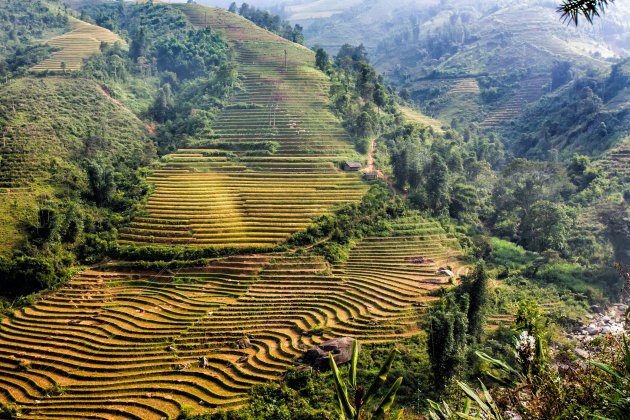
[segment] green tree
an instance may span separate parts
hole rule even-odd
[[[156,121],[161,122],[165,122],[169,117],[172,112],[174,105],[170,84],[167,83],[161,88],[159,96],[156,99],[153,110],[153,114]]]
[[[427,328],[428,332],[428,351],[436,390],[443,390],[459,369],[464,360],[467,338],[468,323],[466,313],[461,310],[451,297],[447,297],[440,307],[433,309],[429,317]]]
[[[330,60],[329,56],[323,48],[318,48],[316,51],[316,65],[320,70],[325,72],[328,69]]]
[[[479,339],[483,331],[484,320],[489,293],[488,284],[488,274],[484,262],[480,261],[476,265],[472,275],[464,277],[463,290],[469,295],[469,302],[467,315],[468,323],[468,334],[475,339]]]
[[[292,41],[301,45],[303,45],[305,40],[304,38],[303,31],[303,27],[297,24],[296,23],[292,31],[291,37],[291,41]]]
[[[450,198],[448,177],[449,179],[449,170],[443,158],[439,154],[434,154],[431,161],[428,166],[426,171],[427,175],[426,191],[427,193],[428,207],[434,215],[442,214],[448,209]]]
[[[551,89],[555,90],[572,80],[573,76],[573,73],[571,69],[571,63],[567,61],[560,61],[555,63],[552,69],[552,84]]]
[[[236,2],[232,2],[229,7],[228,10],[228,11],[232,13],[236,13],[238,12],[238,8]]]
[[[565,205],[545,200],[540,200],[531,207],[523,219],[522,226],[522,240],[527,249],[539,252],[547,250],[563,251],[566,250],[568,238],[572,224],[572,220],[568,213]]]
[[[377,83],[373,92],[373,97],[372,99],[374,103],[379,109],[379,110],[383,108],[387,105],[387,99],[388,101],[387,93],[385,89],[382,84],[378,83]]]
[[[93,200],[99,205],[106,205],[111,199],[115,192],[116,188],[114,172],[114,169],[100,161],[90,161],[87,167],[88,178],[91,189]]]
[[[366,138],[371,136],[374,134],[376,127],[376,123],[373,118],[371,114],[364,110],[357,119],[356,126],[356,133],[359,137]],[[364,149],[360,151],[365,152]]]
[[[479,198],[475,186],[465,182],[463,178],[454,183],[451,192],[449,211],[451,217],[463,220],[474,218],[475,214],[478,210],[479,202]]]
[[[131,58],[136,62],[138,58],[146,55],[148,46],[148,39],[147,41],[146,31],[144,27],[140,27],[135,36],[133,37],[129,51]]]

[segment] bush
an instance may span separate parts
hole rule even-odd
[[[55,261],[50,258],[42,257],[18,256],[12,259],[4,257],[0,257],[0,289],[5,297],[12,298],[31,294],[47,288],[54,287],[69,277],[69,272],[62,267],[55,267]]]

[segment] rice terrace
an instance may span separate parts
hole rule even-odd
[[[162,270],[158,272],[128,270],[123,263],[112,262],[103,270],[89,269],[78,274],[64,286],[2,321],[0,332],[0,398],[26,410],[22,418],[175,418],[185,405],[199,412],[205,409],[237,407],[244,402],[250,386],[278,378],[310,346],[333,337],[350,335],[366,343],[391,341],[418,333],[418,321],[429,298],[426,294],[450,279],[435,272],[441,264],[457,265],[457,244],[437,223],[412,214],[394,222],[385,236],[363,238],[354,245],[346,263],[329,265],[323,258],[280,252],[220,258],[203,267]],[[231,13],[201,6],[178,6],[195,25],[206,25],[224,32],[236,55],[244,87],[215,119],[214,130],[226,149],[185,148],[168,155],[148,179],[156,186],[143,211],[120,235],[122,245],[175,244],[187,246],[270,247],[286,240],[291,234],[308,226],[313,218],[347,202],[360,201],[369,187],[358,174],[341,172],[336,163],[357,156],[346,133],[328,108],[327,79],[314,66],[314,53],[262,29]],[[247,156],[248,145],[276,141],[277,152],[270,156]],[[432,260],[424,265],[407,261],[418,254]],[[44,61],[35,70],[57,66]],[[237,347],[245,339],[247,348]],[[59,396],[50,390],[63,389]]]
[[[216,0],[0,0],[0,419],[357,420],[626,418],[629,408],[630,349],[627,336],[630,315],[630,0],[586,1],[409,0],[405,1],[251,0],[251,4]]]

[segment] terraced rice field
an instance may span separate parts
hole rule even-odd
[[[457,81],[450,90],[449,94],[455,95],[460,94],[480,94],[480,88],[478,83],[476,79],[472,78],[465,78]]]
[[[520,86],[517,90],[507,102],[497,110],[492,112],[481,122],[480,127],[485,128],[494,128],[509,122],[518,116],[527,104],[535,101],[541,98],[544,93],[544,88],[550,81],[548,77],[544,76],[540,76],[527,79],[521,82]]]
[[[71,31],[46,41],[45,43],[59,50],[51,54],[49,58],[32,67],[31,71],[38,72],[48,71],[55,72],[61,72],[63,69],[62,63],[65,63],[65,71],[72,71],[80,70],[83,60],[91,55],[99,52],[101,43],[103,42],[111,44],[118,42],[125,44],[123,40],[116,34],[104,28],[93,25],[70,17],[73,28]]]
[[[354,245],[347,263],[332,267],[319,257],[282,254],[233,257],[218,260],[204,267],[184,269],[166,274],[124,272],[112,266],[111,271],[86,270],[62,288],[0,323],[0,402],[17,404],[23,411],[22,418],[85,418],[148,419],[175,418],[185,404],[198,412],[216,407],[225,408],[241,405],[250,386],[278,378],[312,344],[341,335],[352,335],[365,343],[391,341],[418,333],[428,291],[449,283],[449,278],[435,274],[439,265],[457,265],[453,243],[436,222],[412,216],[395,222],[388,236],[367,238]],[[434,263],[414,264],[410,257],[431,258]],[[246,337],[250,345],[239,349],[237,343]],[[199,360],[205,356],[207,367],[201,367]]]
[[[622,182],[630,182],[630,137],[628,137],[617,147],[608,153],[600,162],[604,169]]]
[[[431,127],[438,133],[444,133],[442,127],[444,124],[438,120],[425,115],[420,112],[408,107],[400,106],[399,108],[404,118],[408,121],[417,123]]]
[[[360,200],[367,188],[356,174],[342,173],[336,163],[355,152],[341,124],[328,110],[328,78],[314,68],[314,56],[311,51],[257,27],[241,17],[221,10],[189,5],[179,5],[195,25],[208,25],[223,32],[237,54],[242,87],[216,119],[213,129],[221,145],[214,149],[183,149],[165,158],[161,168],[150,178],[157,188],[147,204],[145,214],[134,221],[120,236],[124,244],[180,244],[206,246],[270,245],[281,242],[294,232],[307,226],[311,219],[343,203]],[[237,151],[228,153],[229,149],[247,149],[272,140],[278,147],[274,154],[254,157],[251,152]]]

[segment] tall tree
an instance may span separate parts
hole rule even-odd
[[[146,55],[146,51],[148,44],[145,28],[141,27],[133,38],[131,44],[129,52],[132,59],[136,60],[140,57]]]
[[[325,72],[327,69],[329,65],[329,56],[324,49],[320,48],[318,48],[316,52],[316,67]]]
[[[110,166],[106,166],[103,162],[93,161],[88,164],[87,171],[94,201],[99,205],[105,205],[110,201],[116,189],[114,170]]]
[[[473,274],[464,278],[463,288],[469,297],[469,302],[467,315],[468,321],[468,334],[475,339],[478,339],[483,331],[483,326],[486,306],[488,299],[488,276],[484,262],[481,261],[476,264]]]
[[[467,339],[466,335],[468,328],[466,316],[455,302],[449,297],[440,307],[433,310],[429,318],[429,324],[426,326],[429,332],[428,339],[428,351],[434,378],[434,383],[437,390],[443,390],[458,370],[464,360]]]
[[[426,189],[429,209],[435,214],[441,214],[448,209],[449,203],[449,186],[448,177],[449,173],[448,168],[443,158],[438,154],[434,154],[432,159],[427,169],[427,180]]]

